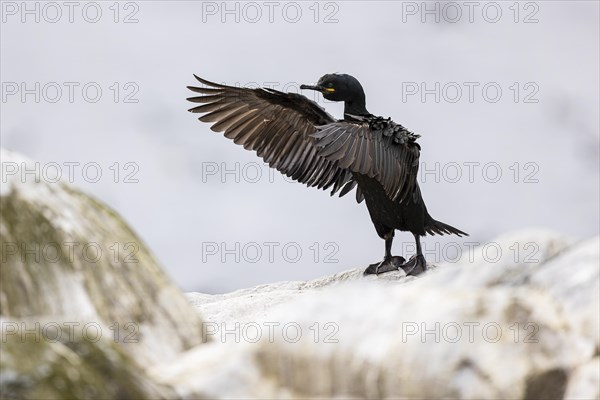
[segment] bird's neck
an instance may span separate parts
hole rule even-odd
[[[366,103],[365,96],[366,95],[362,94],[349,101],[345,101],[344,114],[357,115],[370,115],[366,108]]]

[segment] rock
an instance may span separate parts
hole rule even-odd
[[[4,149],[1,153],[3,182],[1,191],[0,232],[2,259],[0,266],[0,316],[2,320],[2,394],[8,389],[13,394],[10,376],[34,386],[47,384],[36,371],[27,374],[21,363],[22,356],[35,353],[31,363],[42,363],[50,369],[47,373],[60,375],[69,368],[82,369],[85,384],[107,383],[97,379],[104,377],[114,378],[113,372],[128,371],[121,381],[115,382],[119,393],[145,393],[149,395],[158,393],[155,389],[143,392],[152,385],[140,378],[143,368],[154,363],[174,360],[182,352],[203,343],[201,319],[178,288],[169,279],[144,244],[116,213],[100,202],[64,183],[36,182],[34,175],[21,176],[22,169],[35,170],[34,163]],[[82,328],[89,323],[94,332],[99,331],[101,337],[97,343],[89,344],[84,335],[77,335],[63,343],[43,344],[46,329],[70,329],[73,323]],[[20,393],[51,396],[70,393],[55,389],[41,392],[34,388]],[[91,360],[72,354],[72,346],[99,354]],[[68,377],[62,377],[65,388],[79,381]],[[97,393],[111,393],[112,389],[96,386]],[[120,391],[129,385],[133,392]],[[4,347],[4,338],[10,344]]]
[[[600,398],[600,359],[598,356],[587,363],[576,368],[572,373],[569,382],[567,390],[564,399],[579,399],[581,400],[596,399]]]
[[[526,289],[489,288],[465,290],[445,289],[429,285],[424,280],[401,287],[392,287],[387,290],[355,284],[319,293],[282,308],[272,320],[295,325],[302,334],[297,343],[294,331],[271,344],[267,344],[258,350],[260,363],[266,376],[275,377],[281,386],[292,388],[299,397],[328,396],[334,395],[367,398],[543,398],[550,379],[553,383],[551,395],[560,398],[564,392],[569,370],[591,358],[595,349],[592,344],[578,336],[570,325],[567,317],[547,295]]]
[[[82,340],[80,336],[75,340],[68,340],[70,331],[58,329],[47,337],[37,337],[32,334],[23,339],[20,335],[8,334],[3,327],[2,354],[0,361],[1,381],[0,392],[2,399],[63,399],[67,398],[88,399],[104,398],[109,399],[176,398],[172,389],[155,383],[129,354],[110,338],[101,338],[97,340]],[[63,340],[54,340],[57,335]]]
[[[600,256],[600,238],[596,237],[578,243],[558,255],[531,273],[530,282],[532,286],[549,293],[563,308],[581,336],[591,339],[596,345],[596,350],[600,355],[600,267],[598,263]]]
[[[446,279],[444,286],[453,285],[460,287],[467,285],[492,286],[499,284],[518,285],[524,282],[533,269],[556,256],[573,244],[573,240],[563,235],[552,231],[536,229],[537,230],[523,230],[505,234],[489,242],[463,253],[461,258],[454,263],[444,263],[440,265],[442,270],[456,270],[456,273],[449,273],[438,278],[437,283],[442,284],[441,279]]]
[[[177,397],[191,400],[201,398],[214,399],[218,398],[225,399],[229,398],[248,399],[285,399],[294,398],[291,391],[265,375],[260,365],[257,361],[256,344],[243,343],[222,343],[215,341],[198,347],[184,353],[179,360],[169,363],[156,365],[150,369],[149,373],[155,380],[176,389]]]
[[[261,285],[251,288],[238,290],[230,293],[219,295],[211,295],[194,292],[185,294],[189,301],[199,312],[207,323],[214,323],[245,322],[261,320],[269,317],[271,309],[307,294],[312,294],[314,289],[319,289],[338,285],[349,282],[360,281],[374,282],[374,284],[395,281],[402,283],[409,282],[417,278],[407,275],[402,271],[396,271],[377,276],[363,276],[364,269],[355,269],[309,281],[280,282],[271,284]],[[429,264],[427,272],[435,270],[435,266]]]
[[[2,254],[0,296],[0,316],[2,343],[0,366],[0,397],[7,398],[390,398],[526,399],[599,398],[600,276],[598,237],[578,242],[557,233],[541,230],[527,230],[508,234],[464,254],[457,262],[428,266],[426,273],[416,278],[397,272],[364,277],[360,268],[305,282],[283,282],[263,285],[221,295],[190,293],[185,296],[170,282],[144,245],[117,215],[103,204],[64,184],[21,182],[16,173],[0,191]],[[7,162],[20,166],[30,163],[2,150],[3,173]],[[90,253],[80,252],[86,243],[103,255],[90,261]],[[135,246],[135,261],[125,251],[127,244]]]
[[[397,272],[364,279],[358,269],[308,282],[282,282],[215,296],[190,293],[188,297],[207,321],[206,333],[214,343],[182,356],[186,373],[171,375],[167,372],[177,368],[178,363],[158,366],[152,373],[158,380],[175,387],[180,395],[192,398],[195,394],[250,397],[465,398],[560,398],[582,386],[581,393],[591,393],[581,381],[589,382],[590,368],[577,372],[597,354],[598,296],[598,237],[577,244],[561,235],[545,231],[523,231],[497,238],[489,248],[500,248],[503,256],[494,258],[482,255],[481,248],[456,263],[429,268],[426,274],[416,279]],[[204,368],[215,365],[211,379],[193,380]],[[530,252],[519,259],[512,248]],[[223,384],[235,375],[232,385]]]

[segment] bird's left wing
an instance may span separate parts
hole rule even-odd
[[[224,136],[248,150],[253,150],[271,167],[275,168],[287,176],[310,187],[325,189],[333,186],[332,195],[344,185],[353,181],[352,172],[340,167],[339,163],[320,156],[314,144],[315,140],[310,135],[316,132],[318,126],[334,123],[335,119],[319,106],[304,96],[293,93],[287,93],[265,88],[254,89],[228,86],[211,82],[195,76],[205,87],[187,87],[201,96],[187,98],[191,102],[204,104],[189,109],[194,113],[205,113],[198,120],[213,123],[211,130],[218,132],[224,132]]]
[[[388,119],[370,116],[371,117],[356,117],[350,120],[340,121],[320,127],[318,132],[312,135],[317,140],[316,145],[319,149],[319,155],[338,163],[340,167],[376,179],[383,187],[388,197],[394,201],[402,202],[415,193],[416,182],[420,152],[420,146],[415,142],[419,136],[407,130],[402,126]],[[344,194],[355,183],[351,182],[340,193]]]

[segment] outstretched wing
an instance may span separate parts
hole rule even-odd
[[[394,201],[402,202],[414,193],[417,178],[420,148],[416,141],[419,136],[407,130],[399,124],[377,117],[358,117],[357,121],[342,121],[321,126],[313,136],[316,140],[316,146],[319,150],[318,154],[333,162],[337,162],[340,167],[361,174],[374,178],[381,183],[387,195]]]
[[[218,132],[224,132],[224,136],[248,150],[253,150],[271,167],[275,168],[287,176],[310,187],[325,189],[333,186],[332,195],[344,185],[353,180],[351,171],[341,168],[338,163],[319,155],[311,134],[317,132],[317,126],[333,123],[335,119],[314,102],[304,96],[293,93],[285,93],[271,89],[253,89],[227,86],[207,81],[194,75],[205,87],[187,87],[191,90],[202,95],[186,99],[192,102],[204,104],[189,109],[194,113],[205,113],[198,120],[213,123],[211,130]]]

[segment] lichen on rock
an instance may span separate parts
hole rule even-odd
[[[156,388],[146,392],[144,388],[157,387],[144,377],[146,366],[159,362],[173,361],[181,352],[203,343],[202,322],[179,289],[167,276],[146,246],[117,213],[101,202],[62,182],[53,183],[36,180],[34,176],[20,174],[23,167],[32,170],[32,162],[12,152],[3,149],[1,153],[3,176],[8,177],[0,193],[0,236],[2,256],[0,267],[0,317],[2,321],[2,396],[31,397],[71,397],[79,382],[91,393],[103,394],[120,393],[147,395],[159,393]],[[96,342],[89,342],[84,335],[76,335],[62,342],[51,343],[43,336],[46,328],[66,329],[75,324],[81,326],[91,322],[102,337]],[[41,367],[49,374],[62,375],[60,389],[38,373]],[[91,358],[72,351],[75,347],[98,355]],[[115,384],[118,392],[111,392],[110,384]]]

